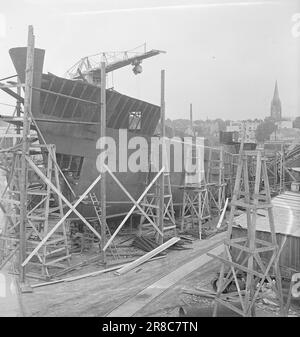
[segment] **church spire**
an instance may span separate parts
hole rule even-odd
[[[271,102],[271,117],[272,117],[277,120],[280,120],[282,116],[281,106],[281,102],[279,97],[278,84],[276,79],[275,85],[273,98]]]
[[[279,97],[278,86],[277,81],[276,79],[274,93],[273,100],[280,100]]]

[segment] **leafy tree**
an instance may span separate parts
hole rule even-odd
[[[270,135],[276,130],[276,125],[274,119],[270,117],[268,117],[261,123],[258,126],[255,133],[256,139],[259,142],[263,142],[270,139]]]

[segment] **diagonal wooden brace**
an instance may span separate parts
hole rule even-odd
[[[157,174],[141,195],[137,201],[134,200],[135,205],[133,205],[133,206],[125,217],[122,221],[121,223],[112,235],[103,248],[104,252],[106,250],[117,234],[121,229],[134,210],[137,206],[143,199],[155,182],[163,172],[165,169],[165,167],[163,167]],[[159,234],[162,235],[164,234],[158,229]],[[106,165],[105,165],[108,170],[109,173],[110,171]]]
[[[110,170],[106,165],[106,167],[108,172],[118,185],[122,190],[128,197],[133,203],[141,212],[155,229],[159,232],[160,235],[163,235],[159,228],[157,226],[150,218],[148,215],[142,208],[139,204],[130,194],[117,178]]]
[[[101,178],[101,174],[95,180],[89,187],[81,196],[73,206],[56,187],[52,183],[33,162],[30,157],[26,156],[26,160],[27,160],[29,164],[33,169],[45,182],[67,205],[70,209],[66,213],[62,219],[51,229],[43,239],[24,261],[22,264],[23,268],[38,251],[52,235],[73,211],[88,227],[101,241],[101,237],[99,234],[88,222],[76,209],[76,208],[99,181]]]

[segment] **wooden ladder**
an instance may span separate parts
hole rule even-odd
[[[91,201],[98,220],[98,222],[100,226],[100,229],[103,225],[101,219],[102,214],[102,210],[98,199],[96,193],[92,192],[90,192],[89,195]],[[116,244],[115,244],[113,240],[109,248],[113,258],[115,259],[119,259],[120,257]],[[106,234],[106,238],[109,240],[111,237],[111,232],[106,222],[105,224]]]
[[[225,204],[225,189],[226,187],[224,171],[225,171],[224,160],[224,150],[222,146],[219,148],[209,148],[209,155],[207,169],[207,173],[206,180],[208,184],[209,197],[209,201],[211,206],[215,206],[219,216],[222,211]]]

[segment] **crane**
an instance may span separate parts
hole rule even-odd
[[[76,80],[80,79],[94,84],[100,84],[101,72],[101,62],[106,62],[106,73],[111,72],[129,65],[133,66],[132,70],[135,75],[142,73],[142,68],[141,64],[143,60],[157,55],[161,53],[165,53],[165,51],[157,50],[153,49],[146,52],[146,47],[144,43],[144,51],[140,52],[136,50],[142,46],[137,47],[132,50],[123,51],[103,52],[94,55],[88,56],[82,58],[77,62],[67,71],[66,76],[72,79]]]

